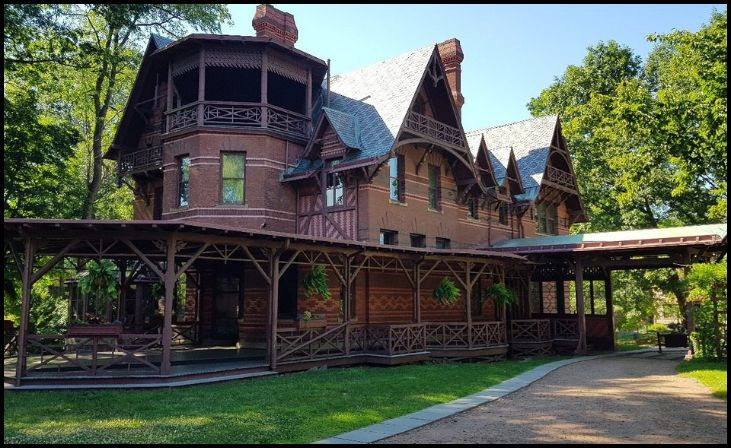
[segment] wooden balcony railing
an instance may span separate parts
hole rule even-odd
[[[137,334],[104,335],[96,336],[75,337],[71,338],[66,335],[30,334],[28,338],[28,363],[27,372],[32,373],[50,370],[67,373],[79,373],[89,375],[98,375],[113,366],[122,366],[148,369],[156,374],[160,374],[160,366],[147,358],[151,353],[160,347],[161,335]]]
[[[455,322],[453,323],[426,323],[425,326],[427,348],[434,349],[471,348],[482,348],[506,344],[505,324],[501,322],[478,322],[474,323],[470,326],[465,322]]]
[[[550,320],[546,319],[527,319],[523,320],[511,320],[511,342],[523,342],[546,341],[551,339],[551,329]]]
[[[317,329],[301,330],[283,329],[277,331],[277,358],[278,362],[304,361],[343,356],[354,354],[374,354],[393,355],[422,352],[426,350],[425,328],[423,324],[393,325],[352,325],[344,323],[329,329]]]
[[[157,146],[125,154],[121,156],[118,166],[118,173],[120,177],[127,175],[154,170],[162,167],[163,157],[162,146]]]
[[[552,339],[578,339],[579,335],[578,326],[578,320],[575,318],[551,318]]]
[[[307,138],[309,132],[308,127],[310,121],[306,116],[269,104],[238,102],[213,101],[191,103],[167,113],[167,132],[175,131],[194,126],[218,126],[244,128],[267,128]]]
[[[570,173],[559,169],[549,165],[546,169],[546,179],[551,182],[571,189],[576,191],[576,186],[574,176]]]
[[[459,129],[448,125],[426,116],[412,111],[407,117],[405,127],[414,132],[452,145],[463,147],[466,145]]]

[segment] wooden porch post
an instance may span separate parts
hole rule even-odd
[[[565,306],[565,286],[562,278],[556,281],[556,295],[557,313],[564,316],[566,307]]]
[[[471,276],[472,262],[468,261],[466,264],[465,275],[466,291],[465,295],[468,339],[468,348],[472,349],[473,345],[472,318],[471,300],[472,294],[472,285]]]
[[[197,122],[198,126],[204,126],[204,112],[205,90],[205,50],[203,46],[201,46],[199,57],[199,76],[198,95],[197,118]]]
[[[165,128],[165,132],[168,132],[170,128],[170,115],[169,115],[173,108],[173,96],[174,88],[173,84],[172,65],[172,61],[168,61],[168,69],[167,92],[166,105]]]
[[[270,367],[273,371],[277,366],[277,348],[276,344],[278,305],[279,285],[279,262],[281,254],[280,250],[272,249],[270,253],[269,262],[270,267],[269,272],[270,280],[269,284],[270,314],[270,338],[269,345]]]
[[[313,125],[312,120],[312,75],[311,70],[309,67],[307,70],[306,97],[306,115],[308,120],[307,129],[307,133],[308,137],[311,134]]]
[[[347,322],[350,320],[351,312],[350,307],[351,303],[351,256],[346,256],[344,261],[345,265],[344,288],[344,296],[343,298],[344,302],[343,306],[344,314],[343,322]]]
[[[164,274],[165,294],[164,316],[162,336],[163,354],[161,368],[161,374],[166,375],[170,374],[171,368],[171,350],[172,328],[172,315],[173,299],[176,277],[175,261],[176,241],[174,237],[168,240],[166,269]]]
[[[27,238],[25,248],[25,255],[23,269],[21,273],[22,281],[22,288],[21,317],[19,330],[17,350],[18,354],[16,368],[16,386],[21,386],[21,377],[25,374],[26,368],[27,342],[31,296],[33,265],[33,258],[35,254],[35,240]]]
[[[268,116],[268,66],[267,51],[262,52],[261,73],[261,82],[260,86],[261,92],[261,111],[260,124],[262,128],[267,128]]]
[[[126,291],[128,283],[126,273],[127,269],[127,263],[125,259],[121,259],[119,263],[120,276],[118,288],[119,286],[117,309],[117,315],[116,319],[119,321],[122,321],[122,309],[126,304]],[[130,275],[133,273],[131,271]]]
[[[576,288],[576,303],[579,335],[579,339],[575,353],[576,355],[586,354],[587,349],[586,342],[586,328],[583,291],[583,264],[581,259],[577,258],[575,262]]]
[[[421,324],[421,309],[420,305],[421,289],[420,287],[421,283],[421,262],[416,262],[414,265],[414,286],[413,290],[414,298],[414,323]]]
[[[606,272],[605,283],[605,292],[606,310],[607,316],[609,323],[610,339],[611,343],[610,348],[613,352],[616,348],[615,337],[615,331],[613,311],[612,285],[611,280],[611,270],[607,268]]]

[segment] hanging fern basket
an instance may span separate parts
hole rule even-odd
[[[325,268],[321,265],[315,265],[310,272],[306,274],[303,280],[304,292],[307,297],[318,296],[322,298],[322,300],[327,301],[331,299],[331,294],[328,285],[328,277]]]
[[[485,298],[493,301],[496,306],[501,307],[514,304],[517,302],[517,297],[514,291],[501,283],[495,283],[486,290],[484,294]]]
[[[461,294],[460,290],[451,279],[444,277],[436,288],[432,292],[432,296],[434,300],[441,304],[448,305],[453,305],[457,301]]]

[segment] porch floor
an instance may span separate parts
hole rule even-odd
[[[172,377],[195,375],[253,368],[269,367],[266,361],[266,349],[243,349],[232,346],[188,346],[180,345],[172,347],[171,358],[171,373],[162,377],[167,378]],[[155,373],[145,366],[132,366],[122,362],[98,375],[91,375],[85,372],[75,371],[69,371],[73,364],[61,358],[56,358],[40,369],[27,373],[24,378],[32,379],[49,378],[97,379],[127,377],[136,378],[158,378],[162,376]],[[4,376],[6,380],[15,376],[17,357],[4,358]],[[162,356],[162,349],[148,351],[146,359],[153,364],[159,364]],[[28,365],[32,366],[41,362],[41,357],[37,355],[28,356]],[[110,351],[99,352],[99,362],[110,360],[112,355]],[[91,354],[85,353],[78,355],[79,362],[91,362]],[[46,354],[45,358],[52,357]]]

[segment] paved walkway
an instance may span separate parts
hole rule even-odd
[[[652,350],[640,353],[603,355],[599,357],[574,358],[544,365],[490,388],[467,397],[323,440],[317,443],[631,443],[725,443],[727,438],[726,403],[713,397],[704,386],[692,379],[678,377],[674,369],[685,353],[678,351],[660,354]]]

